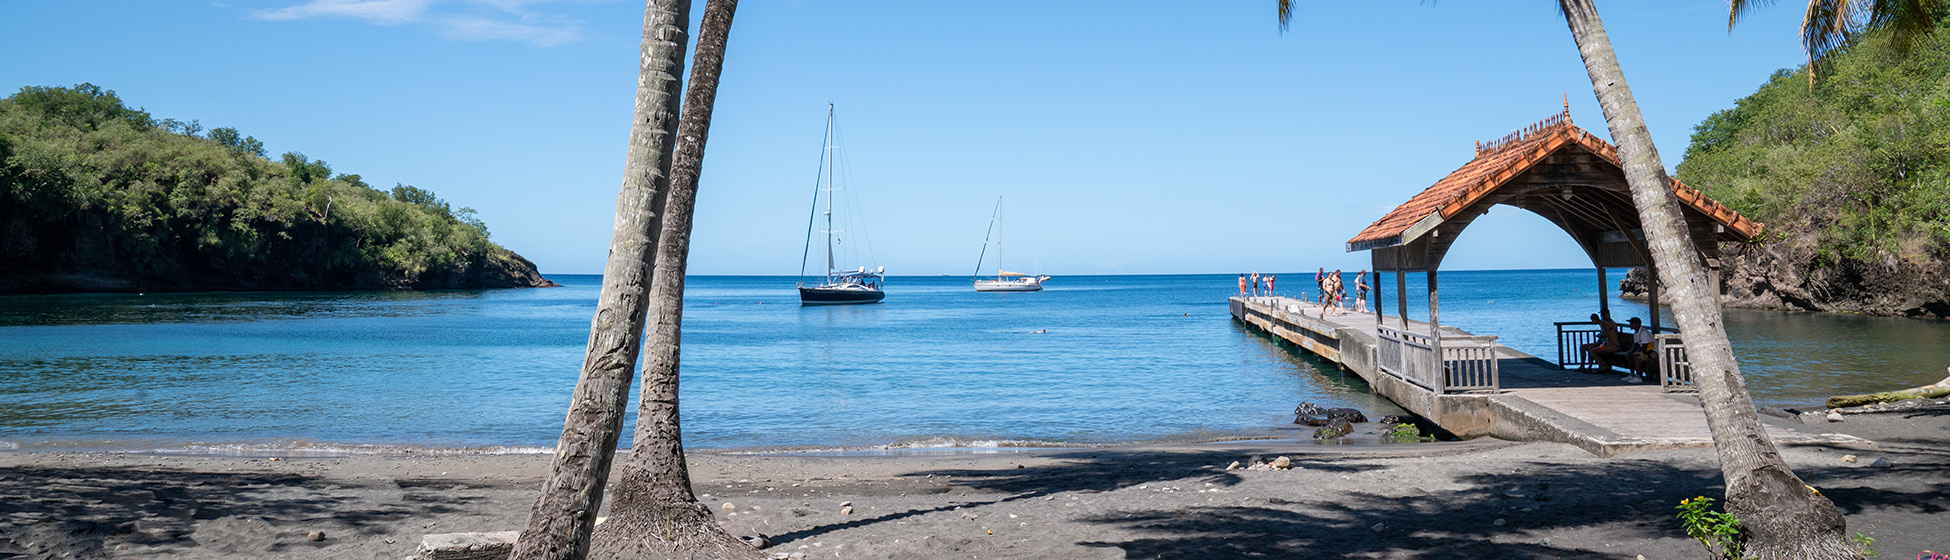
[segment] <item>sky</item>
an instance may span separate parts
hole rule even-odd
[[[800,267],[828,103],[836,106],[863,241],[890,275],[972,273],[997,196],[1006,199],[1010,267],[1055,275],[1246,272],[1365,268],[1367,253],[1345,253],[1344,243],[1368,224],[1472,158],[1475,140],[1491,140],[1559,111],[1567,96],[1575,123],[1608,138],[1585,70],[1554,1],[1302,2],[1291,30],[1279,32],[1273,0],[1204,2],[999,0],[990,2],[745,0],[734,22],[703,169],[689,270],[694,274],[796,274]],[[269,154],[298,151],[377,186],[413,184],[480,213],[499,243],[533,260],[545,274],[600,273],[606,257],[634,99],[643,2],[630,0],[0,0],[0,91],[93,82],[160,117],[235,128],[264,142]],[[1758,12],[1729,34],[1724,3],[1693,0],[1598,1],[1614,46],[1668,169],[1681,162],[1693,125],[1758,88],[1773,71],[1803,62],[1792,1]],[[1443,264],[1446,270],[1585,267],[1589,263],[1569,237],[1537,216],[1501,205],[1464,232]]]

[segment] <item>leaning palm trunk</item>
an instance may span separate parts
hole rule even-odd
[[[596,314],[593,319],[586,354],[551,469],[511,558],[522,560],[583,558],[586,553],[620,434],[644,327],[649,288],[668,180],[665,174],[678,114],[677,82],[682,73],[690,0],[649,0],[646,6],[636,100],[625,173],[618,200],[612,240]]]
[[[1845,540],[1845,519],[1832,503],[1809,488],[1788,468],[1760,423],[1725,334],[1716,295],[1709,288],[1703,264],[1682,220],[1681,208],[1591,0],[1560,0],[1560,5],[1582,55],[1613,138],[1617,141],[1624,168],[1659,278],[1670,295],[1674,315],[1691,364],[1726,483],[1726,510],[1743,521],[1749,553],[1760,558],[1853,558],[1859,553]]]
[[[678,398],[682,303],[694,206],[719,74],[737,0],[709,0],[705,6],[671,166],[671,181],[653,277],[650,312],[653,323],[646,344],[641,397],[633,447],[623,466],[608,519],[592,536],[590,558],[758,558],[758,552],[717,526],[708,507],[698,503],[692,491],[681,440]]]

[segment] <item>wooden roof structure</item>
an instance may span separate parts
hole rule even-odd
[[[1567,102],[1564,111],[1493,142],[1478,142],[1474,159],[1379,219],[1346,243],[1348,252],[1371,250],[1376,270],[1428,270],[1436,268],[1460,232],[1495,204],[1506,204],[1533,212],[1557,225],[1577,241],[1598,268],[1643,267],[1647,260],[1637,211],[1629,192],[1617,147],[1572,124]],[[1718,241],[1751,241],[1764,227],[1673,178],[1670,186],[1679,197],[1691,236],[1709,265],[1717,265]]]

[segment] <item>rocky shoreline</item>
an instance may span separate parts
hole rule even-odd
[[[1832,266],[1819,266],[1814,249],[1782,241],[1759,244],[1723,244],[1723,301],[1724,306],[1789,311],[1813,311],[1913,318],[1950,319],[1950,260],[1936,258],[1922,262],[1900,261],[1872,264],[1845,260]],[[1618,286],[1621,298],[1642,301],[1647,297],[1647,273],[1642,267],[1630,270]]]

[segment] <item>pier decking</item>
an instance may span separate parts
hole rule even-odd
[[[1561,369],[1548,361],[1496,344],[1493,337],[1473,335],[1447,325],[1441,326],[1442,348],[1481,348],[1478,355],[1495,357],[1489,373],[1497,378],[1492,388],[1439,391],[1400,375],[1382,372],[1379,328],[1374,314],[1350,313],[1322,317],[1319,306],[1285,297],[1231,297],[1231,314],[1242,322],[1356,373],[1380,395],[1462,437],[1490,436],[1519,441],[1550,441],[1573,444],[1601,457],[1641,449],[1712,446],[1703,410],[1692,395],[1665,392],[1659,383],[1629,384],[1618,375],[1598,375]],[[1817,433],[1801,424],[1764,416],[1762,422],[1778,444],[1870,444],[1867,440],[1845,435]],[[1412,321],[1404,327],[1398,317],[1387,317],[1387,327],[1411,334],[1429,335],[1427,322]]]

